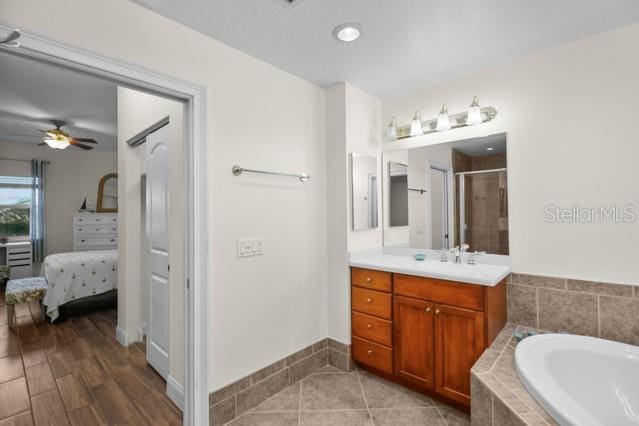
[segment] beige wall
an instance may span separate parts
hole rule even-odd
[[[568,207],[577,203],[583,206],[638,204],[636,162],[639,152],[636,133],[637,103],[639,96],[639,56],[634,54],[639,36],[639,23],[531,55],[515,62],[443,83],[415,93],[383,101],[383,120],[397,115],[402,125],[409,122],[415,110],[420,110],[424,117],[435,117],[445,101],[452,113],[464,111],[476,94],[482,104],[495,106],[500,112],[493,122],[480,126],[420,137],[411,142],[401,141],[407,147],[506,132],[508,140],[508,184],[510,223],[510,251],[514,272],[622,283],[639,283],[639,226],[635,223],[562,224],[545,222],[544,208],[548,203]]]
[[[125,0],[102,2],[97,0],[23,1],[0,0],[0,19],[11,26],[40,33],[82,48],[202,85],[207,89],[207,125],[209,228],[209,367],[209,388],[214,390],[325,337],[327,333],[326,276],[326,158],[324,90]],[[306,172],[313,178],[304,185],[294,180],[247,175],[235,178],[230,171],[234,164],[270,170]],[[236,258],[236,239],[251,236],[264,236],[265,256],[241,259]],[[73,25],[58,24],[73,21]]]
[[[118,214],[120,226],[118,235],[120,255],[118,272],[119,288],[119,300],[118,323],[134,339],[139,338],[138,330],[146,321],[149,306],[143,260],[145,255],[144,242],[145,234],[145,211],[141,202],[145,189],[140,177],[146,173],[145,161],[146,145],[131,148],[127,143],[129,139],[169,115],[170,136],[169,147],[170,156],[169,193],[171,201],[169,208],[170,291],[169,322],[169,375],[180,385],[184,384],[184,263],[184,215],[183,142],[184,128],[183,123],[184,109],[182,103],[118,86],[118,134],[119,194],[126,194],[121,201]]]
[[[0,157],[30,160],[34,158],[51,161],[47,169],[46,207],[45,213],[47,225],[47,254],[59,253],[72,251],[73,241],[72,215],[80,209],[84,198],[96,208],[98,184],[101,177],[109,173],[117,172],[117,154],[115,150],[102,151],[98,150],[86,151],[71,147],[61,151],[38,145],[4,141],[0,141]],[[0,175],[24,172],[30,176],[30,163],[12,162],[0,160]]]

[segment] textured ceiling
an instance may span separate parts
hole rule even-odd
[[[506,62],[531,52],[639,21],[639,1],[635,0],[306,0],[299,0],[292,5],[282,0],[133,0],[139,4],[287,71],[324,87],[345,81],[382,98],[417,90],[437,82]],[[333,40],[331,33],[334,26],[346,22],[359,22],[364,29],[361,39],[350,45]]]
[[[54,127],[51,123],[52,118],[68,122],[62,129],[76,137],[97,139],[96,149],[117,149],[117,86],[113,83],[80,73],[0,52],[0,142],[20,142],[36,144],[42,142],[42,135],[37,129],[50,129]]]

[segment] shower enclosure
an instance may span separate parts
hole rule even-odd
[[[456,236],[459,244],[468,244],[471,251],[477,251],[505,255],[509,255],[507,169],[505,168],[486,170],[462,172],[456,173],[457,198],[458,212]]]

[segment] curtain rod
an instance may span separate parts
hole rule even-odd
[[[25,162],[31,162],[31,160],[21,159],[16,159],[10,158],[0,157],[0,160],[10,161]],[[46,163],[46,164],[50,164],[51,162],[48,160],[41,160],[37,159],[38,161],[42,161]]]

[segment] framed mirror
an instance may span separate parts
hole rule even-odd
[[[385,178],[383,184],[384,216],[384,245],[436,250],[447,249],[464,244],[469,244],[470,250],[503,255],[509,254],[507,137],[505,133],[490,136],[387,152],[383,156]]]
[[[377,157],[353,153],[351,155],[351,181],[352,191],[351,195],[352,207],[352,230],[360,230],[378,228],[378,176]]]
[[[111,173],[102,177],[99,183],[98,191],[97,206],[96,211],[105,213],[110,212],[117,212],[118,208],[118,177],[117,173]]]

